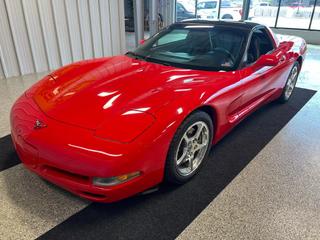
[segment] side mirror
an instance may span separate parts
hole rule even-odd
[[[278,58],[276,56],[269,54],[265,54],[267,55],[261,55],[257,61],[255,65],[258,67],[271,66],[276,66],[279,62]]]
[[[139,42],[140,46],[141,45],[145,43],[145,39],[141,39]]]

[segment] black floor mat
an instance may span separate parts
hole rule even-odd
[[[16,165],[20,163],[20,161],[15,151],[10,135],[0,138],[0,171],[2,171],[6,169]]]

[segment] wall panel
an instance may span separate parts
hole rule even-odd
[[[78,0],[79,14],[80,22],[80,26],[82,38],[83,45],[84,57],[86,59],[92,58],[93,56],[92,33],[91,35],[91,24],[89,12],[89,8],[88,1],[86,0]]]
[[[90,17],[91,23],[92,35],[93,43],[94,57],[101,57],[103,56],[102,41],[101,30],[100,13],[99,8],[100,8],[99,4],[99,0],[90,0],[90,5],[89,3],[90,11]]]
[[[40,22],[40,18],[38,10],[37,1],[35,0],[22,0],[24,15],[25,16],[26,24],[29,35],[30,42],[33,58],[36,71],[39,72],[47,71],[49,68],[48,69],[48,64],[46,52],[44,42],[42,30]]]
[[[0,76],[10,77],[28,73],[39,72],[56,69],[71,62],[97,57],[117,55],[125,52],[124,2],[116,0],[0,0]]]
[[[122,54],[126,52],[126,44],[125,27],[125,23],[124,18],[119,18],[117,19],[119,22],[119,28],[120,42],[120,53],[117,54]],[[123,16],[125,15],[124,10],[124,1],[120,0],[122,1],[118,1],[119,6],[118,9],[119,13],[118,11],[119,16]]]
[[[119,12],[119,1],[114,0],[110,0],[109,2],[110,12],[110,20],[112,20],[111,25],[111,29],[112,53],[114,55],[119,54],[121,51],[121,45],[120,40],[121,42],[121,38],[120,34],[112,34],[120,31],[120,21],[118,20]]]
[[[103,47],[104,55],[106,56],[111,55],[113,54],[112,50],[111,33],[111,26],[110,13],[109,0],[100,0],[100,9],[101,23],[102,35]]]
[[[52,1],[54,16],[57,35],[60,54],[62,65],[64,65],[68,64],[72,62],[71,48],[70,44],[69,29],[66,13],[65,4],[64,0],[55,0],[53,1]]]
[[[9,20],[8,16],[7,15],[6,6],[4,0],[0,0],[0,33],[1,31],[0,38],[0,55],[2,66],[3,72],[6,77],[19,75],[20,71],[14,45],[10,27]]]
[[[45,44],[48,58],[49,68],[51,69],[55,69],[61,66],[60,52],[59,50],[57,37],[56,32],[54,19],[52,9],[51,1],[49,0],[38,0],[38,5],[39,9],[40,17],[44,39]]]
[[[25,21],[24,14],[22,6],[22,2],[19,0],[6,0],[5,4],[6,3],[9,19],[11,30],[15,46],[21,73],[24,74],[35,72],[32,53],[31,50],[30,43]]]
[[[78,61],[83,59],[83,55],[82,42],[80,30],[80,23],[78,11],[78,7],[77,0],[68,0],[65,2],[66,6],[67,16],[69,27],[70,38],[73,61]]]
[[[0,79],[4,78],[4,72],[2,67],[1,58],[0,59]]]

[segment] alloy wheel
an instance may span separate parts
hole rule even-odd
[[[298,66],[294,66],[291,72],[285,88],[285,98],[288,99],[289,99],[293,91],[297,81],[298,73]]]
[[[178,148],[175,155],[175,161],[177,168],[178,173],[183,176],[187,176],[191,174],[199,167],[205,156],[207,150],[209,146],[209,128],[206,123],[202,121],[198,121],[193,124],[186,130],[181,139],[179,143]]]

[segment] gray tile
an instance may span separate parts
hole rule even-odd
[[[28,88],[37,81],[47,74],[45,71],[44,73],[30,74],[22,76],[9,78],[0,80],[0,137],[10,134],[9,116],[10,110],[15,100]]]
[[[0,173],[0,239],[15,239],[19,240],[30,239],[34,239],[38,237],[55,226],[82,209],[87,206],[89,202],[72,195],[69,193],[48,183],[31,173],[20,164],[16,166],[1,172]]]
[[[31,173],[20,164],[16,166],[1,172],[0,173],[0,239],[33,239],[41,235],[88,205],[89,203],[51,184],[45,182],[35,175]],[[34,74],[0,80],[0,137],[4,136],[10,133],[9,118],[10,109],[15,100],[28,88],[34,83],[43,77],[46,73]]]

